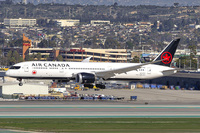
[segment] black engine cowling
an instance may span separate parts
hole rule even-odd
[[[96,84],[96,88],[97,87],[101,89],[105,89],[106,88],[105,85],[101,84]]]
[[[90,83],[94,83],[95,81],[95,75],[90,73],[80,73],[76,75],[76,82],[77,82],[81,84]]]

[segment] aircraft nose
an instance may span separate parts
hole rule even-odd
[[[8,76],[10,76],[10,71],[8,71],[10,70],[6,71],[5,75]]]

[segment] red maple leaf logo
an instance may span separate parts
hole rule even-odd
[[[32,73],[34,75],[38,72],[35,70],[33,70]]]
[[[168,64],[172,61],[172,57],[171,53],[167,52],[165,52],[161,55],[161,59],[164,64]]]
[[[168,56],[167,52],[164,57],[163,55],[163,57],[165,61],[169,61],[170,60],[170,56]]]

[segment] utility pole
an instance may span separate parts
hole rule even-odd
[[[199,68],[199,55],[197,58],[197,72]]]
[[[27,8],[25,6],[24,11],[24,15],[26,18],[27,14]]]
[[[71,17],[70,6],[68,11],[69,15],[69,20]]]
[[[144,53],[144,48],[141,41],[141,36],[144,34],[139,34],[140,38],[139,44],[142,48],[142,53]]]

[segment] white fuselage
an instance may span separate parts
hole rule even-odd
[[[20,66],[20,68],[18,69],[9,69],[6,73],[6,75],[12,77],[26,79],[24,78],[47,79],[69,79],[73,78],[76,74],[84,72],[87,73],[93,73],[103,71],[107,71],[121,68],[125,68],[131,66],[137,65],[140,63],[108,63],[80,62],[63,62],[43,61],[31,61],[29,62],[23,62],[13,65],[16,66]],[[117,80],[138,80],[155,78],[169,75],[176,72],[176,70],[172,68],[164,66],[152,64],[147,64],[149,65],[145,65],[140,68],[139,69],[130,71],[125,73],[118,74],[108,79]],[[167,71],[170,70],[172,72],[163,74],[163,71]]]

